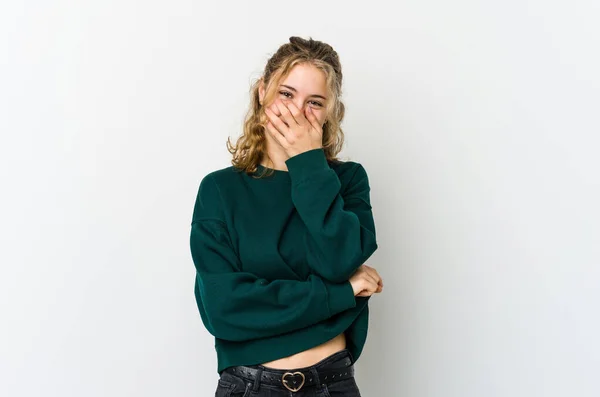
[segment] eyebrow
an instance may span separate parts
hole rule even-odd
[[[294,87],[282,84],[280,85],[284,87],[285,87],[295,92],[297,92],[297,91]],[[324,99],[322,100],[326,100],[326,98],[324,96],[316,94],[312,94],[314,95],[310,95],[310,97],[316,97]]]

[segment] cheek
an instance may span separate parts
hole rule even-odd
[[[317,119],[321,125],[325,122],[326,118],[326,114],[324,109],[319,109],[311,108],[313,114]]]

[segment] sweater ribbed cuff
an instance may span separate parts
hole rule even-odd
[[[290,178],[294,181],[302,181],[312,174],[318,171],[330,169],[325,153],[323,148],[316,148],[301,153],[288,158],[285,162],[287,166]]]
[[[331,316],[356,306],[356,301],[351,283],[348,281],[341,283],[334,283],[324,280],[324,283],[328,293],[328,305]]]

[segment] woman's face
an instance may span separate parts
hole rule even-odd
[[[325,74],[320,70],[309,64],[298,64],[292,68],[288,76],[284,78],[277,90],[277,94],[275,101],[291,102],[308,117],[307,109],[310,108],[319,121],[319,125],[323,126],[326,119],[325,105],[327,100],[327,90]],[[259,93],[260,101],[263,102],[264,94],[264,87],[261,82]],[[270,107],[278,116],[282,113],[275,107]],[[268,106],[274,105],[272,104],[265,104]]]

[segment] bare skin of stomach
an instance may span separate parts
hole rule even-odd
[[[346,340],[345,335],[343,332],[330,340],[322,344],[301,352],[297,353],[293,355],[264,363],[262,365],[269,368],[278,369],[289,369],[300,368],[310,366],[315,364],[330,355],[346,348]]]

